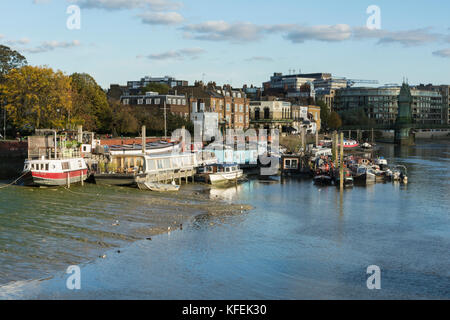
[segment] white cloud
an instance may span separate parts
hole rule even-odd
[[[168,0],[71,0],[82,8],[89,9],[119,10],[146,8],[156,11],[173,10],[177,10],[181,8],[182,4],[179,2],[175,2]]]
[[[264,56],[255,56],[245,59],[245,61],[250,62],[257,61],[264,62],[268,62],[275,61],[272,58]]]
[[[398,43],[406,47],[423,45],[435,42],[442,41],[450,42],[450,35],[444,35],[432,32],[431,28],[423,28],[411,30],[396,31],[380,30],[371,30],[365,27],[352,27],[346,24],[306,26],[295,24],[258,25],[246,22],[229,23],[221,20],[219,21],[207,21],[202,23],[186,25],[182,29],[184,32],[183,36],[188,39],[215,41],[244,42],[256,41],[269,34],[282,34],[284,38],[294,43],[303,43],[307,41],[313,41],[336,42],[345,41],[353,38],[354,40],[373,39],[378,40],[377,44],[391,44]]]
[[[201,54],[205,52],[206,51],[200,48],[185,48],[183,49],[166,51],[166,52],[151,54],[145,57],[149,58],[147,59],[156,60],[174,60],[172,59],[180,60],[184,59],[186,57],[192,58],[193,59],[197,57]],[[137,58],[142,58],[143,56],[141,55]]]
[[[203,23],[188,25],[183,28],[187,33],[185,33],[185,37],[201,40],[218,41],[229,41],[234,42],[253,41],[261,38],[264,28],[250,23],[240,22],[230,24],[224,21],[208,21]]]
[[[21,38],[23,39],[15,40],[8,40],[7,39],[6,44],[11,45],[24,45],[29,43],[31,41],[27,38]]]
[[[433,55],[444,58],[450,58],[450,48],[446,49],[444,49],[436,51],[433,52]]]
[[[291,24],[265,25],[257,25],[246,22],[228,23],[224,21],[208,21],[203,23],[188,25],[183,28],[186,38],[193,38],[199,40],[222,41],[240,42],[255,41],[261,39],[265,34],[274,33],[284,33],[287,39],[295,43],[300,43],[308,40],[329,41],[342,41],[351,38],[351,30],[350,26],[344,24],[311,26],[310,27]]]
[[[182,15],[176,12],[149,12],[142,14],[138,15],[142,20],[143,23],[153,25],[173,25],[181,23],[184,19]]]
[[[22,49],[22,51],[30,53],[40,53],[52,51],[59,48],[70,48],[80,46],[80,41],[76,40],[74,40],[70,42],[46,41],[42,43],[38,46],[33,48],[30,48]]]
[[[384,44],[397,43],[401,44],[406,47],[422,45],[435,42],[441,39],[441,35],[434,33],[432,33],[430,28],[425,28],[410,30],[400,31],[376,30],[371,30],[365,27],[360,27],[358,28],[354,28],[354,38],[359,40],[360,39],[366,39],[370,38],[374,39],[378,39],[378,44]]]
[[[345,24],[339,24],[335,25],[324,25],[312,26],[308,27],[302,26],[295,27],[286,34],[286,38],[295,43],[302,43],[308,40],[313,40],[324,41],[329,42],[342,41],[349,39],[352,35],[352,31],[350,26]]]

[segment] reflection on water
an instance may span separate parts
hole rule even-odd
[[[409,184],[380,183],[366,187],[357,186],[341,191],[335,187],[317,187],[308,179],[286,179],[271,183],[254,180],[225,189],[216,188],[199,192],[213,202],[218,199],[252,205],[256,209],[227,215],[201,215],[182,230],[153,237],[153,241],[138,241],[122,247],[120,255],[110,250],[106,259],[99,259],[82,267],[82,290],[75,292],[64,289],[65,274],[59,273],[52,280],[8,288],[0,288],[0,296],[51,298],[224,299],[381,298],[450,298],[450,254],[450,196],[449,192],[450,146],[448,141],[434,142],[409,148],[399,148],[392,145],[381,145],[382,151],[390,163],[405,164],[408,168]],[[41,242],[49,231],[55,238],[61,228],[75,227],[80,219],[91,218],[92,227],[72,230],[76,234],[81,232],[89,241],[97,241],[103,233],[106,244],[111,242],[110,221],[150,209],[144,199],[130,191],[126,198],[136,202],[128,214],[118,193],[111,194],[100,206],[95,198],[82,204],[78,201],[51,197],[32,197],[37,215],[28,214],[22,217],[21,211],[25,204],[10,204],[7,217],[0,221],[2,249],[6,243],[17,252],[21,247],[25,252],[21,255],[0,256],[2,263],[18,262],[41,268],[33,258],[33,248],[41,250],[45,247]],[[382,274],[382,290],[371,291],[366,288],[366,268],[372,264],[380,266]],[[71,254],[73,245],[63,237],[60,244],[52,243],[47,253],[58,251]],[[16,226],[14,232],[2,225],[8,222]],[[23,200],[29,210],[33,206],[27,196]],[[183,201],[182,193],[176,201]],[[34,230],[32,235],[27,234],[27,230]],[[55,254],[53,259],[64,259]],[[165,207],[161,204],[155,213]],[[164,217],[172,209],[164,211]]]
[[[216,200],[218,199],[231,201],[236,198],[237,195],[243,188],[242,184],[232,185],[234,186],[224,187],[214,187],[216,186],[211,187],[210,192],[209,190],[210,199],[212,200]]]

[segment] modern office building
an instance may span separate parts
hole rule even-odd
[[[301,86],[307,83],[312,83],[317,80],[323,80],[331,78],[331,74],[327,73],[320,73],[300,74],[284,75],[281,73],[275,73],[271,76],[270,81],[263,83],[264,90],[271,89],[282,89],[287,91],[291,89],[291,90],[300,91]]]
[[[442,108],[443,122],[447,124],[450,124],[450,85],[434,85],[430,84],[426,85],[420,84],[416,89],[425,90],[438,92],[441,94],[442,98],[442,104],[443,102]]]
[[[178,86],[186,86],[188,85],[188,81],[182,80],[178,80],[173,77],[169,76],[159,77],[154,77],[146,76],[137,81],[128,81],[127,83],[127,87],[131,89],[137,89],[144,88],[148,85],[152,83],[164,84],[172,88]]]
[[[168,86],[171,88],[178,86],[187,86],[189,82],[182,80],[178,80],[174,78],[169,76],[161,77],[151,77],[147,76],[137,81],[128,81],[126,86],[122,86],[117,84],[111,84],[108,90],[107,95],[109,99],[119,100],[121,96],[125,96],[140,95],[145,94],[146,89],[145,89],[148,85],[153,83],[158,84],[163,84]]]
[[[390,87],[386,86],[377,88],[361,87],[346,88],[337,90],[334,102],[334,110],[338,112],[341,116],[346,112],[350,112],[360,110],[364,110],[367,116],[379,124],[394,124],[398,113],[398,99],[401,87],[397,86]],[[428,124],[441,124],[443,121],[443,99],[441,94],[437,91],[423,90],[411,86],[411,94],[413,99],[412,112],[413,121],[417,123]]]

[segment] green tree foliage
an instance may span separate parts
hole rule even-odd
[[[329,127],[329,123],[330,111],[328,107],[324,101],[320,100],[318,102],[317,100],[317,105],[320,106],[320,110],[321,126],[322,129],[327,130]]]
[[[170,89],[170,88],[168,85],[159,83],[149,83],[148,85],[144,87],[141,91],[141,94],[145,94],[147,92],[157,92],[160,94],[168,94]]]
[[[335,130],[339,129],[342,125],[342,121],[340,117],[337,112],[333,111],[334,112],[331,112],[329,117],[328,120],[328,125],[330,129]]]
[[[9,115],[9,120],[18,128],[25,128],[29,129],[42,128],[62,128],[67,127],[72,109],[71,90],[71,79],[60,71],[54,72],[51,68],[43,67],[24,66],[17,69],[12,69],[4,76],[4,80],[0,85],[0,93],[5,99],[7,103],[5,107]]]
[[[344,125],[364,125],[362,126],[370,125],[374,124],[374,121],[368,117],[363,108],[359,108],[357,109],[347,110],[341,114],[341,117]]]
[[[117,101],[113,101],[115,102],[111,102],[112,116],[112,120],[110,128],[114,134],[124,135],[128,134],[135,135],[139,132],[140,126],[138,121],[134,113],[135,113],[132,107],[123,105]]]
[[[70,76],[72,81],[73,120],[74,123],[83,125],[84,129],[91,131],[96,131],[101,133],[108,132],[111,126],[112,116],[112,112],[111,107],[108,102],[106,94],[96,82],[94,78],[88,74],[84,73],[75,73]]]
[[[138,120],[140,125],[145,125],[149,135],[162,136],[164,135],[164,113],[162,109],[155,109],[157,110],[136,111],[136,116]],[[193,124],[190,120],[185,118],[178,115],[173,114],[168,111],[166,115],[167,131],[167,135],[170,136],[173,131],[180,128],[184,127],[193,134]]]
[[[19,68],[23,66],[27,65],[27,61],[25,57],[18,52],[13,50],[6,46],[0,45],[0,81],[2,81],[7,73],[11,70]]]

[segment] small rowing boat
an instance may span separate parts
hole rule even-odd
[[[160,192],[178,191],[180,187],[178,184],[177,186],[173,180],[172,184],[153,183],[151,182],[138,182],[137,185],[140,190],[148,190]]]

